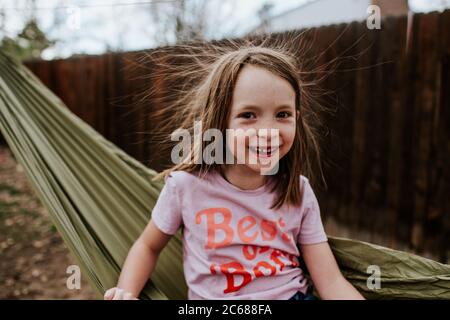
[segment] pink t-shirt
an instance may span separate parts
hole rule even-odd
[[[285,206],[278,210],[269,209],[275,195],[270,193],[268,184],[252,190],[244,190],[230,183],[217,171],[213,171],[203,178],[194,173],[175,171],[165,179],[165,184],[152,213],[152,219],[157,227],[164,233],[172,235],[183,225],[183,262],[185,278],[189,289],[188,299],[242,299],[287,300],[298,291],[305,293],[309,284],[298,264],[299,249],[297,244],[313,244],[327,241],[320,215],[319,205],[307,178],[301,175],[300,183],[304,186],[303,201],[301,207]]]

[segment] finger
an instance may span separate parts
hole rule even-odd
[[[111,300],[112,296],[113,297],[116,290],[116,288],[111,288],[107,290],[104,295],[104,299],[107,300]]]
[[[122,289],[117,289],[115,293],[114,298],[111,300],[121,300],[123,299],[123,295],[124,293]]]
[[[133,300],[133,297],[131,293],[127,292],[125,293],[124,294],[123,299],[126,300]]]

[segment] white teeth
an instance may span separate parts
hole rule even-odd
[[[262,148],[254,147],[250,147],[248,148],[254,152],[263,154],[272,153],[276,151],[279,147]]]

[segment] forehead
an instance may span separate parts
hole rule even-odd
[[[233,94],[233,105],[237,106],[245,104],[262,105],[260,106],[271,105],[289,104],[295,107],[295,91],[289,82],[281,77],[264,68],[252,65],[245,65],[241,70],[238,76]]]

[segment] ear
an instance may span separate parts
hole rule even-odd
[[[296,119],[299,120],[300,116],[300,112],[297,108],[296,110]]]

